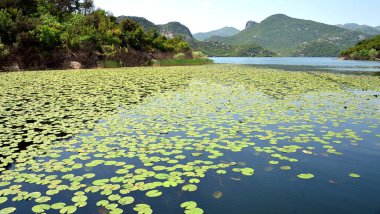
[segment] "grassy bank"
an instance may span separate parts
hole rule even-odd
[[[155,66],[177,66],[194,65],[202,65],[211,64],[214,62],[211,60],[206,58],[204,59],[174,59],[160,60],[155,62],[154,65]]]

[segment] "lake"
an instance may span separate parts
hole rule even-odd
[[[282,69],[290,71],[324,71],[337,72],[357,74],[368,73],[375,75],[378,75],[380,72],[380,62],[376,61],[365,61],[343,60],[339,60],[338,58],[324,57],[213,57],[209,59],[213,59],[216,64],[230,64],[253,65],[258,65],[278,69]]]
[[[0,74],[0,213],[105,213],[172,214],[184,213],[199,214],[205,213],[248,214],[256,213],[271,214],[338,214],[380,214],[380,80],[379,76],[361,75],[349,75],[321,72],[295,72],[243,65],[208,65],[206,66],[106,69],[74,71],[21,72]]]

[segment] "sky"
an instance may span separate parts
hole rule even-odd
[[[180,22],[189,28],[192,33],[202,32],[206,32],[228,26],[243,29],[247,21],[251,20],[259,22],[271,15],[281,13],[296,18],[311,20],[333,25],[338,24],[351,23],[366,24],[372,26],[380,26],[380,0],[185,0],[187,1],[179,0],[94,0],[96,6],[110,12],[116,16],[122,15],[143,17],[156,24],[166,24],[167,22],[176,21]]]

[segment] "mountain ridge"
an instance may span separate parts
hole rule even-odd
[[[272,56],[277,55],[273,52],[269,51],[254,43],[249,44],[245,45],[230,45],[223,42],[205,41],[199,41],[194,38],[190,30],[184,25],[178,22],[170,22],[166,24],[160,25],[156,25],[152,22],[142,17],[128,16],[121,16],[117,18],[119,22],[125,19],[129,19],[136,22],[142,26],[144,30],[155,30],[159,33],[169,38],[172,38],[176,36],[181,36],[184,41],[187,41],[194,50],[201,51],[210,56],[233,56],[237,57],[268,56]]]
[[[214,36],[218,36],[225,37],[232,36],[237,34],[241,31],[233,27],[227,27],[229,26],[221,28],[220,29],[214,30],[207,32],[203,32],[197,33],[193,35],[195,39],[199,40],[200,41],[204,41]]]
[[[339,24],[335,26],[337,26],[346,29],[360,32],[365,33],[371,35],[376,35],[380,34],[380,26],[376,27],[374,27],[367,25],[361,25],[354,23],[348,23],[344,24]]]
[[[248,21],[245,29],[232,36],[215,35],[209,34],[209,38],[203,41],[198,41],[187,27],[178,22],[172,22],[162,25],[156,25],[143,17],[131,17],[131,19],[137,22],[148,30],[156,30],[161,34],[171,38],[175,36],[182,36],[185,41],[189,42],[193,49],[202,51],[209,55],[216,56],[251,56],[258,55],[301,56],[338,56],[340,52],[354,45],[358,42],[371,37],[371,35],[352,30],[342,28],[334,25],[330,25],[309,20],[294,18],[288,16],[284,14],[276,14],[268,17],[259,23],[252,21]],[[238,50],[253,50],[258,52],[246,53],[246,51],[239,52]],[[246,55],[238,55],[244,53]]]
[[[252,43],[256,43],[266,49],[278,53],[282,56],[292,56],[297,55],[297,51],[300,47],[311,43],[315,44],[320,43],[328,44],[329,43],[336,47],[334,53],[338,54],[341,51],[355,44],[359,41],[369,38],[369,35],[353,31],[340,28],[336,26],[317,22],[310,20],[306,20],[293,18],[283,14],[276,14],[271,16],[270,16],[252,28],[246,28],[236,35],[231,37],[214,37],[208,40],[217,41],[232,45],[244,45]],[[318,50],[319,54],[313,53],[305,53],[299,55],[301,56],[331,56],[332,50],[329,50],[325,52]]]

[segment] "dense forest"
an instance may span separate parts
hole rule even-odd
[[[170,58],[177,53],[183,53],[187,56],[191,57],[189,44],[178,37],[168,39],[154,30],[144,31],[140,25],[133,21],[128,19],[118,22],[116,17],[100,9],[95,8],[92,0],[0,0],[0,69],[32,69],[69,68],[78,65],[83,68],[112,65],[125,66],[147,65],[154,59]]]
[[[341,55],[343,58],[357,60],[380,60],[380,35],[376,36],[376,37],[362,41],[358,43],[353,47],[352,47],[347,50],[341,52]]]

